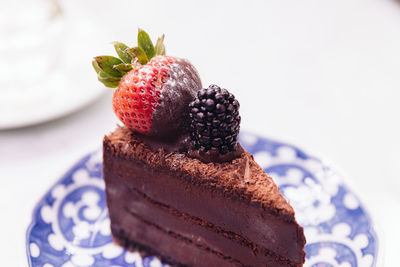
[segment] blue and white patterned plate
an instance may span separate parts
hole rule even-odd
[[[241,134],[241,143],[250,153],[254,154],[256,160],[273,178],[296,211],[296,217],[300,224],[304,226],[307,241],[305,266],[339,266],[343,267],[368,266],[376,266],[378,255],[378,239],[371,219],[357,197],[343,182],[343,178],[329,166],[317,158],[310,156],[294,146],[249,134]],[[129,252],[112,243],[104,192],[104,184],[101,171],[101,151],[86,156],[80,161],[59,181],[53,186],[37,205],[33,215],[33,219],[27,231],[27,253],[30,266],[42,266],[46,267],[57,266],[159,266],[164,265],[155,257],[150,256],[143,258],[136,252]]]

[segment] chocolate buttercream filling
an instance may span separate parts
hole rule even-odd
[[[289,267],[296,264],[275,253],[261,246],[238,234],[221,228],[217,226],[212,223],[178,210],[168,205],[156,201],[148,196],[144,193],[134,187],[130,187],[130,190],[141,197],[144,200],[156,209],[160,209],[165,211],[173,216],[178,217],[183,223],[187,223],[196,224],[210,231],[220,234],[226,238],[243,246],[248,248],[254,252],[252,253],[261,253],[264,255],[270,255],[278,259],[282,262],[285,262]],[[240,264],[240,261],[225,255],[221,252],[215,251],[212,248],[181,235],[170,230],[169,233],[174,233],[174,235],[179,237],[179,239],[183,239],[188,240],[195,245],[206,249],[214,253],[219,254],[226,259],[228,258]],[[149,224],[155,225],[155,223],[149,221],[142,217],[137,213],[129,208],[128,206],[124,206],[124,209],[130,214]],[[158,227],[161,229],[161,226]]]
[[[199,248],[209,252],[215,254],[219,257],[225,260],[227,260],[238,265],[243,266],[244,264],[240,262],[240,261],[229,256],[223,254],[223,253],[213,250],[206,246],[198,244],[195,244],[192,240],[181,235],[177,233],[170,231],[167,230],[153,222],[151,222],[145,219],[138,214],[135,213],[127,209],[125,210],[132,216],[143,222],[145,224],[157,229],[162,232],[163,232],[168,235],[169,235],[178,240],[189,243],[189,244],[197,246]]]

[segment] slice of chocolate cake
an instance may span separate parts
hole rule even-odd
[[[293,209],[283,197],[274,183],[253,159],[252,155],[244,151],[240,156],[231,162],[219,163],[205,163],[198,159],[189,158],[185,153],[177,152],[167,153],[162,149],[154,151],[126,127],[121,127],[104,139],[104,176],[106,184],[106,194],[113,235],[121,245],[142,248],[159,256],[167,262],[192,266],[302,266],[305,256],[303,249],[305,244],[303,228],[296,223]]]
[[[163,37],[159,38],[155,47],[144,30],[139,30],[137,47],[131,48],[121,43],[114,44],[119,57],[103,56],[94,58],[93,65],[101,82],[110,87],[117,87],[113,96],[113,110],[124,125],[104,138],[104,174],[107,202],[111,223],[112,234],[118,243],[129,248],[138,248],[155,255],[172,264],[190,266],[302,266],[305,260],[303,228],[297,224],[292,207],[286,201],[273,181],[254,160],[252,155],[245,151],[237,141],[240,127],[239,103],[231,93],[215,85],[203,90],[197,70],[186,60],[165,55]]]

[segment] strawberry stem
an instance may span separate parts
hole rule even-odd
[[[144,50],[140,47],[136,47],[132,48],[129,48],[125,50],[128,53],[133,57],[131,58],[136,58],[139,63],[143,65],[147,64],[147,63],[149,60]]]
[[[132,64],[120,63],[122,64],[115,65],[112,67],[122,73],[123,75],[127,73],[128,72],[133,69],[133,68]]]
[[[131,63],[132,59],[133,58],[129,55],[130,54],[124,51],[129,48],[128,46],[123,43],[119,42],[114,42],[114,47],[119,57],[123,62],[128,64]]]
[[[166,53],[165,47],[164,45],[164,41],[165,35],[163,34],[162,36],[158,38],[156,43],[155,50],[156,55],[165,55]]]
[[[116,52],[119,58],[111,56],[98,56],[93,58],[92,65],[98,76],[98,80],[108,87],[117,87],[123,75],[135,68],[140,64],[143,65],[147,64],[155,55],[165,55],[164,35],[157,39],[156,47],[154,46],[148,34],[143,30],[139,28],[138,35],[138,46],[131,48],[120,42],[114,42],[113,44]]]
[[[94,64],[95,68],[95,69],[98,73],[98,69],[106,73],[111,76],[116,77],[122,77],[122,74],[117,70],[112,67],[116,65],[123,63],[120,59],[112,56],[98,56],[94,58],[93,66]]]
[[[138,33],[138,47],[140,47],[145,53],[149,61],[155,54],[155,50],[152,42],[148,34],[143,30],[139,28]]]

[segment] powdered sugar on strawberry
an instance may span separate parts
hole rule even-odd
[[[166,138],[170,137],[183,129],[187,127],[187,119],[184,117],[188,114],[187,109],[188,103],[194,98],[195,92],[201,89],[201,82],[198,74],[194,67],[186,60],[168,56],[156,56],[149,61],[146,65],[140,66],[132,70],[123,76],[118,87],[115,91],[113,97],[113,108],[115,113],[122,122],[133,131],[143,134],[148,135],[162,136]]]

